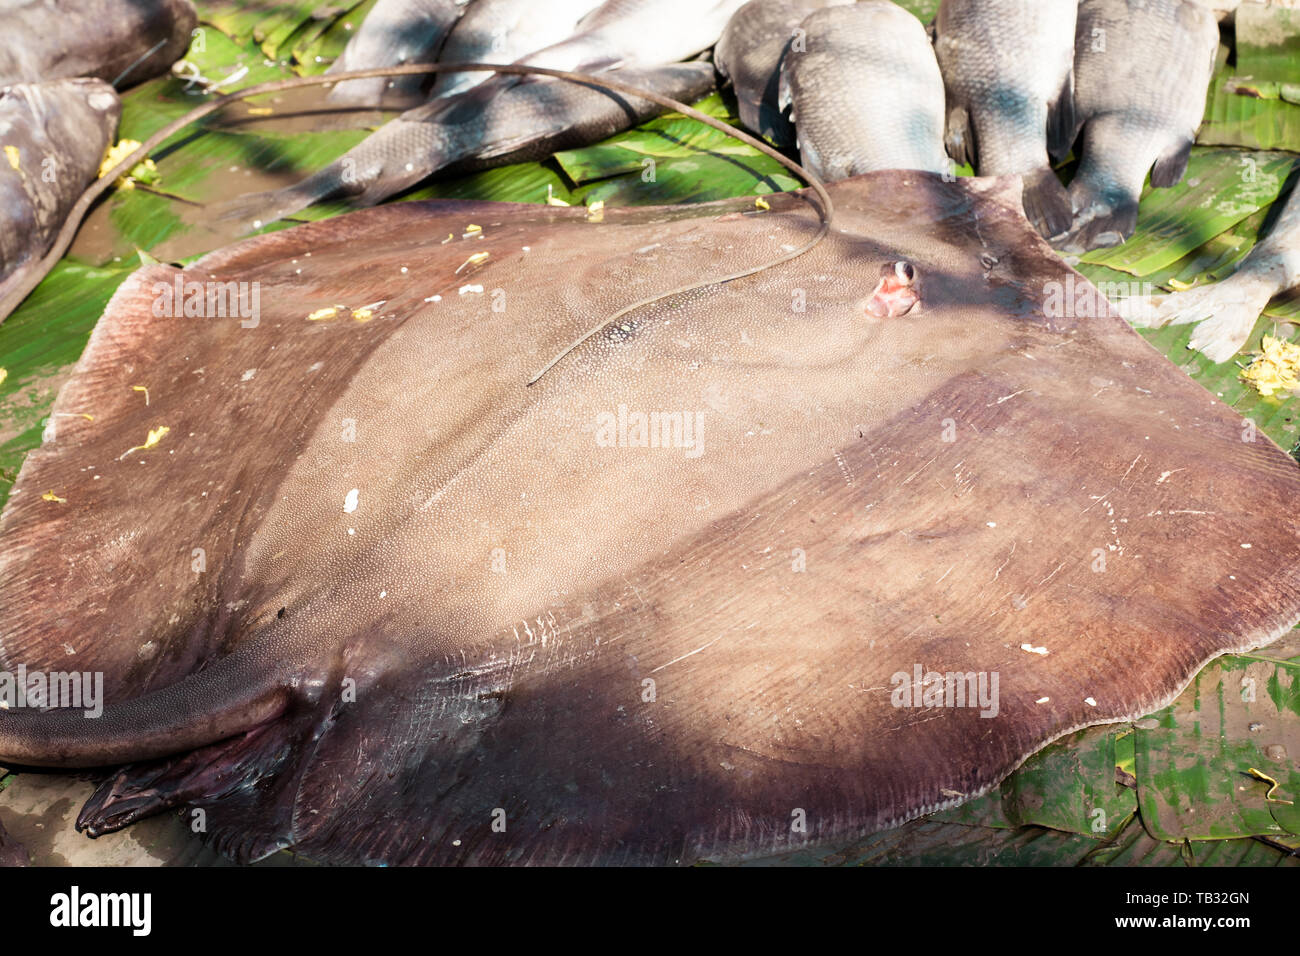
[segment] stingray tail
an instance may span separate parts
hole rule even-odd
[[[1045,166],[1023,175],[1023,205],[1027,218],[1043,236],[1048,237],[1062,233],[1070,228],[1072,217],[1070,199],[1064,186],[1050,167]]]
[[[83,684],[81,706],[40,711],[35,707],[0,708],[0,764],[40,767],[97,767],[151,760],[194,749],[238,735],[274,720],[284,712],[291,698],[288,684],[268,676],[264,659],[246,652],[229,655],[207,668],[175,684],[140,697],[106,705]],[[93,675],[80,675],[89,683]]]

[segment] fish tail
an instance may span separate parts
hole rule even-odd
[[[335,163],[300,182],[284,188],[240,196],[216,206],[212,216],[220,221],[238,222],[248,231],[253,231],[263,226],[294,214],[341,191],[341,179]]]
[[[1025,214],[1040,234],[1046,237],[1054,236],[1069,230],[1072,219],[1072,213],[1070,199],[1064,186],[1050,167],[1046,166],[1023,175],[1023,203]]]
[[[1212,361],[1218,363],[1228,361],[1247,343],[1260,315],[1270,300],[1272,291],[1268,286],[1240,280],[1241,276],[1232,276],[1221,282],[1152,298],[1149,307],[1142,313],[1130,318],[1133,323],[1153,327],[1198,323],[1188,343],[1189,348],[1199,351]]]
[[[263,656],[245,652],[229,655],[209,667],[177,683],[139,697],[106,705],[100,700],[94,711],[86,709],[91,703],[83,693],[82,707],[41,710],[35,707],[0,708],[0,762],[8,766],[55,767],[65,768],[110,766],[165,757],[224,740],[270,722],[283,713],[291,699],[288,684],[268,674]]]

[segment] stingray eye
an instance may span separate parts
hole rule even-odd
[[[893,267],[895,275],[899,281],[906,285],[912,284],[915,279],[915,269],[911,264],[905,261],[899,261],[894,263]]]

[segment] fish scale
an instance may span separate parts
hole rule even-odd
[[[1138,201],[1149,169],[1153,186],[1168,187],[1180,181],[1203,114],[1220,35],[1212,12],[1186,0],[1084,0],[1080,4],[1075,61],[1076,121],[1083,129],[1082,161],[1069,190],[1074,218],[1070,233],[1057,242],[1064,251],[1076,252],[1118,244],[1132,235],[1136,227]]]
[[[1070,221],[1068,196],[1050,168],[1049,153],[1062,157],[1068,150],[1067,134],[1072,125],[1072,72],[1077,0],[944,0],[937,15],[935,50],[948,93],[948,151],[961,162],[971,162],[980,175],[1021,175],[1025,178],[1024,197],[1026,213],[1041,233],[1049,236],[1067,229]]]
[[[854,5],[831,7],[814,12],[801,22],[806,34],[806,51],[789,50],[782,75],[782,105],[790,101],[801,155],[805,163],[826,182],[866,172],[885,169],[919,169],[942,173],[951,166],[943,146],[945,100],[943,81],[924,27],[915,17],[891,2],[865,0]],[[846,88],[866,95],[844,96]]]

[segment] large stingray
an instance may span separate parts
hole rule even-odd
[[[834,184],[835,230],[808,254],[755,275],[670,298],[618,318],[526,387],[534,372],[603,317],[649,295],[761,262],[811,236],[818,220],[800,195],[701,206],[604,211],[464,202],[402,203],[252,239],[186,267],[146,266],[115,294],[56,405],[45,444],[28,457],[0,523],[0,658],[11,670],[103,672],[108,703],[98,720],[76,711],[0,710],[0,762],[46,766],[129,765],[101,787],[79,820],[93,834],[175,805],[196,806],[218,848],[244,861],[290,845],[319,860],[377,862],[682,862],[758,855],[879,829],[982,793],[1043,745],[1083,725],[1126,720],[1169,702],[1207,659],[1270,642],[1300,617],[1300,477],[1291,459],[1148,346],[1036,234],[1021,214],[1018,180],[944,180],[928,173],[880,172]],[[168,316],[173,292],[246,282],[245,317]]]

